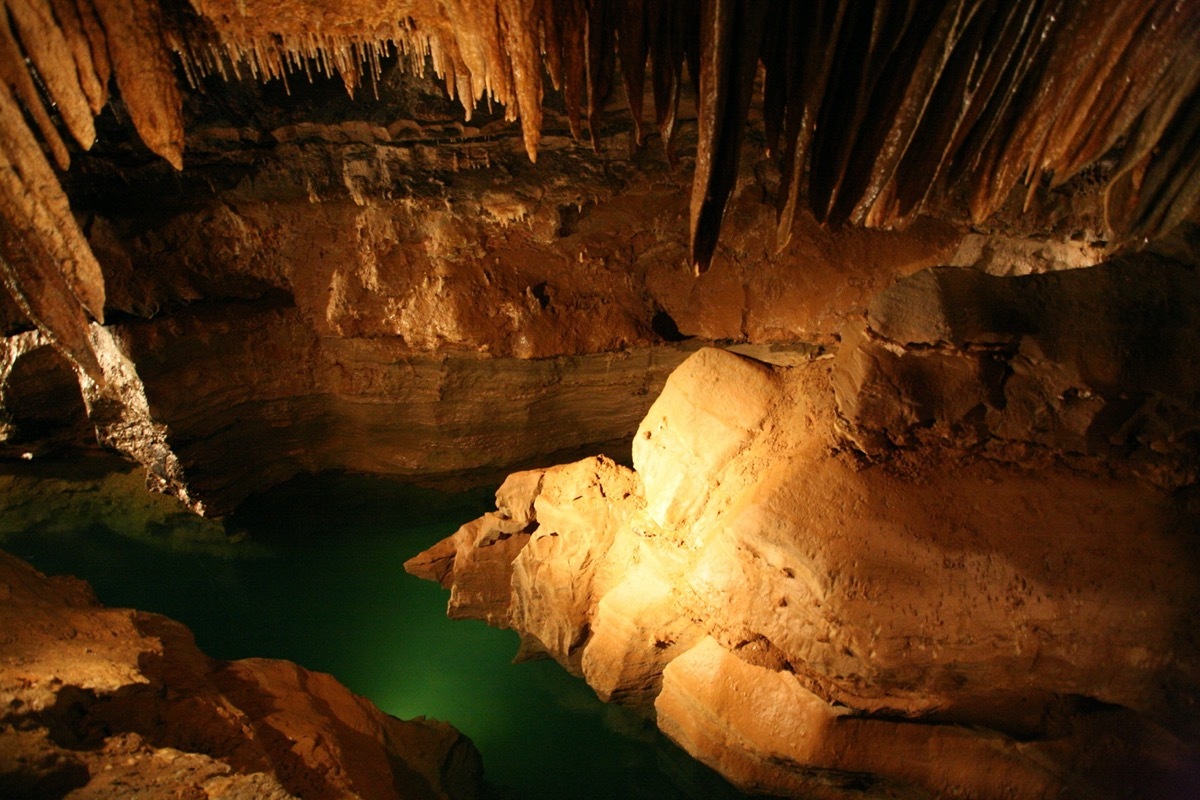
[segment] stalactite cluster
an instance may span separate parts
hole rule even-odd
[[[248,63],[256,74],[273,77],[314,60],[356,86],[359,64],[395,46],[419,66],[425,55],[467,112],[482,99],[501,103],[521,124],[530,158],[537,158],[544,76],[564,94],[573,131],[579,137],[585,112],[592,129],[615,78],[618,59],[637,133],[642,140],[644,84],[649,73],[658,127],[669,149],[685,67],[698,86],[698,144],[691,219],[692,258],[698,270],[706,269],[714,252],[723,211],[734,185],[748,111],[760,76],[768,146],[780,161],[783,177],[778,203],[780,242],[786,242],[798,207],[804,202],[820,221],[886,227],[904,225],[956,185],[968,186],[971,215],[979,222],[991,216],[1023,181],[1031,194],[1045,183],[1060,185],[1123,143],[1106,199],[1107,223],[1116,239],[1151,236],[1171,228],[1196,206],[1200,68],[1200,4],[1149,0],[1106,2],[950,0],[819,0],[815,2],[715,0],[427,0],[346,8],[335,19],[316,1],[277,16],[264,3],[196,0],[195,6],[219,33],[210,52],[192,52],[191,62],[203,71],[227,61]]]
[[[45,151],[61,169],[70,159],[60,128],[86,149],[95,137],[92,118],[106,103],[110,76],[115,79],[137,130],[150,149],[181,169],[184,136],[173,50],[190,81],[211,74],[282,78],[320,71],[341,76],[351,91],[379,76],[382,59],[396,51],[411,70],[431,66],[469,115],[477,103],[497,103],[520,125],[529,157],[537,159],[546,80],[564,97],[572,133],[596,140],[599,117],[616,81],[621,79],[641,144],[647,83],[662,144],[671,152],[682,88],[690,77],[697,89],[697,145],[691,216],[691,258],[698,272],[708,268],[735,183],[750,107],[759,96],[768,149],[781,168],[777,202],[779,242],[786,244],[797,210],[805,204],[820,222],[900,227],[953,193],[965,192],[975,221],[986,220],[1024,183],[1030,198],[1042,185],[1058,185],[1108,157],[1105,212],[1110,237],[1122,241],[1164,233],[1193,212],[1200,195],[1200,3],[1171,0],[1013,0],[816,0],[812,2],[727,0],[303,0],[282,4],[260,0],[191,0],[191,9],[172,6],[165,22],[160,0],[4,0],[0,28],[0,156],[8,167],[0,181],[5,283],[34,321],[91,372],[85,320],[102,318],[104,290],[97,265],[72,218]]]
[[[150,149],[182,169],[183,133],[180,94],[160,23],[160,10],[155,0],[4,0],[0,5],[0,277],[29,318],[97,382],[103,380],[88,330],[88,319],[103,320],[106,290],[100,268],[73,215],[47,153],[61,171],[69,167],[70,153],[58,129],[61,125],[85,151],[97,138],[93,120],[108,101],[109,81],[114,75],[135,126]]]

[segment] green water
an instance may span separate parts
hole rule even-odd
[[[401,563],[491,507],[491,492],[445,494],[366,476],[325,475],[298,479],[248,503],[224,526],[195,518],[165,498],[145,493],[136,474],[112,472],[110,462],[86,460],[69,465],[27,465],[0,475],[0,546],[51,574],[73,574],[89,580],[104,604],[159,612],[188,624],[203,651],[224,660],[255,656],[287,659],[330,674],[401,719],[422,715],[449,721],[472,738],[482,753],[488,780],[499,798],[740,798],[722,779],[677,749],[649,723],[626,709],[600,703],[588,687],[549,660],[513,665],[517,635],[470,621],[449,621],[444,615],[447,593],[438,586],[406,575]]]

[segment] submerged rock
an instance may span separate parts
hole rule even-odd
[[[223,798],[475,798],[482,792],[482,762],[473,744],[448,724],[422,719],[403,721],[389,716],[330,677],[282,660],[255,659],[223,663],[203,655],[185,626],[158,615],[100,606],[87,584],[74,578],[47,578],[13,556],[0,552],[0,795],[13,798],[192,797]]]

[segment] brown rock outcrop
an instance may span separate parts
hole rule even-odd
[[[181,797],[246,798],[468,798],[478,796],[481,785],[481,762],[473,744],[447,724],[421,719],[405,722],[389,716],[327,675],[310,672],[290,662],[256,659],[220,663],[201,654],[186,627],[158,615],[101,607],[84,582],[69,578],[47,578],[16,558],[0,552],[0,794],[13,798]]]
[[[863,321],[845,329],[833,381],[840,414],[857,446],[874,457],[918,440],[934,438],[965,448],[979,448],[1003,459],[1005,451],[1035,449],[1102,470],[1130,470],[1170,487],[1195,483],[1200,465],[1200,412],[1194,400],[1200,387],[1193,365],[1200,346],[1200,284],[1192,269],[1164,259],[1145,255],[1115,259],[1095,267],[1005,279],[966,269],[942,268],[923,271],[896,283],[873,301]]]
[[[700,350],[674,372],[634,438],[634,472],[597,459],[515,476],[498,491],[497,511],[405,566],[412,572],[470,588],[470,602],[452,608],[520,631],[526,653],[546,652],[609,698],[641,706],[677,742],[747,791],[818,797],[955,795],[978,797],[1188,797],[1200,789],[1200,646],[1194,632],[1200,591],[1193,539],[1197,521],[1192,489],[1171,489],[1070,460],[1060,439],[1005,450],[1004,459],[941,437],[917,437],[866,460],[847,438],[843,413],[855,399],[846,372],[856,353],[849,344],[837,360],[774,368],[717,350]],[[979,374],[950,368],[909,384],[946,398],[930,412],[936,429]],[[1061,349],[1037,366],[1039,376],[1086,369],[1104,343],[1091,335],[1089,349]],[[960,310],[960,305],[918,290],[925,302]],[[1174,331],[1167,338],[1188,352],[1190,338]],[[1110,341],[1130,342],[1128,327]]]

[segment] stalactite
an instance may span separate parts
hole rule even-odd
[[[537,6],[538,34],[540,51],[543,55],[545,70],[550,79],[552,88],[556,91],[563,91],[563,62],[562,49],[563,33],[554,0],[537,0]]]
[[[983,221],[1004,203],[1021,181],[1037,192],[1044,173],[1060,184],[1124,141],[1136,141],[1140,152],[1119,174],[1140,175],[1145,157],[1195,82],[1179,78],[1194,62],[1200,4],[1150,0],[1079,4],[1060,0],[1019,0],[1005,5],[979,0],[817,0],[811,3],[768,0],[747,4],[770,21],[762,37],[738,37],[738,63],[749,69],[763,65],[763,116],[770,153],[779,160],[778,244],[786,244],[798,209],[806,203],[820,222],[902,227],[961,181],[970,185],[972,217]],[[379,54],[392,45],[407,55],[410,68],[423,69],[425,55],[468,115],[477,103],[501,103],[509,120],[519,119],[527,153],[537,158],[544,74],[562,91],[571,132],[579,138],[586,117],[594,148],[598,145],[602,110],[614,81],[617,53],[638,143],[643,137],[641,117],[648,59],[656,122],[670,160],[684,71],[695,81],[720,58],[706,48],[731,36],[719,22],[699,40],[701,6],[687,0],[411,0],[399,5],[350,0],[334,15],[315,4],[296,3],[280,16],[262,0],[193,0],[195,8],[217,34],[219,55],[200,58],[184,43],[175,47],[197,74],[242,64],[263,80],[317,67],[342,78],[352,92],[367,74],[378,80]],[[694,184],[693,261],[702,266],[715,239],[725,201],[711,168],[737,166],[736,135],[745,123],[743,83],[711,75],[722,88],[699,93],[697,109],[704,131],[697,152],[700,176]],[[1132,193],[1113,193],[1113,221],[1129,216],[1115,211]],[[750,11],[738,11],[735,28]]]
[[[1083,164],[1092,162],[1115,144],[1114,132],[1126,130],[1132,119],[1114,126],[1113,114],[1121,111],[1134,116],[1147,102],[1137,95],[1153,92],[1164,65],[1144,57],[1146,49],[1158,50],[1162,43],[1156,38],[1138,34],[1153,8],[1143,3],[1127,1],[1118,12],[1101,18],[1098,33],[1088,31],[1086,45],[1090,44],[1096,50],[1082,53],[1091,68],[1081,74],[1057,105],[1053,123],[1044,140],[1037,160],[1041,169],[1054,175],[1055,182],[1060,183],[1075,173]],[[1129,73],[1130,68],[1139,69],[1137,83]],[[1136,47],[1141,42],[1150,44],[1149,48]]]
[[[1166,127],[1159,147],[1148,152],[1133,169],[1122,172],[1112,184],[1107,196],[1105,211],[1110,228],[1126,231],[1128,236],[1148,238],[1170,231],[1200,205],[1200,89],[1179,106],[1176,114]]]
[[[1200,3],[1157,0],[1072,3],[1067,0],[940,0],[816,0],[812,2],[713,0],[344,0],[335,10],[314,0],[299,0],[282,8],[265,0],[190,0],[196,16],[163,22],[158,0],[0,0],[0,87],[6,100],[5,118],[25,134],[4,133],[5,157],[24,168],[5,190],[6,282],[47,330],[57,330],[63,348],[87,360],[79,319],[103,314],[103,282],[70,215],[41,147],[65,170],[70,156],[60,125],[86,148],[94,137],[93,117],[103,106],[114,74],[134,125],[149,148],[180,169],[183,155],[182,104],[170,51],[176,52],[193,87],[208,75],[265,80],[337,75],[353,95],[365,80],[377,89],[385,61],[394,51],[402,68],[422,71],[428,62],[469,119],[476,104],[501,105],[508,120],[518,120],[528,158],[536,160],[542,127],[544,79],[561,91],[571,132],[600,146],[602,113],[615,81],[618,55],[637,145],[643,141],[644,84],[649,80],[661,143],[672,164],[685,75],[697,86],[697,139],[690,220],[691,260],[698,272],[708,268],[735,183],[751,97],[761,74],[763,126],[769,154],[779,165],[777,246],[786,245],[797,215],[806,204],[819,222],[891,227],[907,225],[930,206],[966,195],[972,219],[985,221],[1024,185],[1027,196],[1061,184],[1103,158],[1116,161],[1105,195],[1106,234],[1116,241],[1165,233],[1200,205],[1200,50]],[[36,218],[56,232],[49,243],[26,241]],[[19,102],[43,142],[38,146],[15,104]],[[31,141],[41,166],[24,167]],[[39,290],[59,298],[41,306]],[[58,261],[59,284],[47,266]]]
[[[591,0],[586,11],[586,49],[588,101],[587,106],[587,118],[593,149],[599,152],[600,118],[611,92],[615,75],[614,30],[616,18],[612,0]]]
[[[806,185],[806,173],[819,114],[833,66],[835,47],[821,46],[822,42],[836,41],[841,34],[846,5],[836,0],[825,0],[808,10],[789,5],[788,30],[791,38],[802,43],[789,48],[785,66],[788,88],[785,94],[787,105],[784,115],[784,147],[781,158],[782,173],[780,194],[777,201],[778,219],[777,240],[781,248],[788,242]]]
[[[876,200],[890,185],[913,147],[921,122],[925,119],[936,89],[953,62],[955,50],[981,8],[982,3],[952,0],[941,9],[941,14],[926,21],[916,9],[910,17],[914,26],[908,30],[922,46],[913,48],[917,55],[911,65],[892,72],[897,78],[888,85],[885,117],[892,124],[878,126],[886,132],[877,144],[867,134],[866,147],[850,162],[869,166],[861,171],[854,182],[838,187],[844,191],[836,210],[831,208],[830,217],[837,221],[848,220],[857,208],[860,219]],[[888,204],[883,218],[894,219],[897,211],[893,204]],[[907,51],[909,42],[896,41],[896,51]],[[957,108],[939,109],[939,115],[953,116]],[[855,128],[862,132],[865,127],[864,118],[855,119]],[[917,180],[929,180],[927,176],[919,176]]]
[[[762,104],[764,127],[764,145],[768,156],[776,156],[782,137],[787,88],[786,59],[791,44],[788,27],[789,10],[786,5],[771,3],[767,9],[760,58],[763,70],[763,93]]]
[[[1058,4],[1044,14],[1038,29],[1034,33],[1039,45],[1029,57],[1029,67],[1021,83],[1013,86],[1022,96],[1010,107],[1008,117],[999,128],[988,158],[979,167],[986,172],[979,183],[983,191],[976,194],[974,213],[977,220],[982,221],[1002,205],[1022,178],[1032,185],[1041,174],[1033,164],[1034,156],[1056,113],[1055,102],[1066,93],[1065,85],[1078,70],[1074,42],[1081,37],[1076,30],[1087,21],[1082,14],[1072,13],[1069,6]],[[1073,46],[1053,47],[1055,42]]]
[[[101,106],[107,103],[109,82],[112,74],[112,69],[103,28],[96,12],[93,0],[72,0],[79,17],[80,23],[89,43],[92,64],[101,89]]]
[[[587,12],[581,0],[564,0],[558,2],[550,1],[554,5],[549,16],[555,20],[554,25],[560,36],[560,42],[556,45],[561,53],[563,73],[562,79],[564,100],[567,107],[568,119],[572,135],[577,139],[582,137],[582,113],[587,83],[586,38],[587,24]]]
[[[542,102],[543,98],[541,53],[538,35],[539,26],[536,5],[525,0],[500,0],[498,7],[504,45],[511,63],[512,84],[516,106],[519,111],[526,152],[532,161],[536,161],[537,149],[540,139],[542,123]]]
[[[100,268],[71,213],[62,189],[6,86],[0,85],[0,268],[6,287],[32,321],[97,382],[103,380],[88,334],[88,315],[103,320],[104,286]]]
[[[69,48],[76,70],[80,87],[86,97],[92,115],[99,115],[107,101],[106,89],[107,75],[103,84],[97,71],[90,40],[86,31],[77,6],[70,0],[51,0],[51,8]]]
[[[685,38],[693,26],[687,24],[689,9],[676,0],[646,0],[646,14],[648,54],[651,62],[652,87],[655,110],[655,119],[668,160],[674,163],[674,145],[682,72],[686,49]]]
[[[88,319],[104,320],[105,288],[102,272],[72,214],[58,178],[17,106],[18,98],[59,168],[67,169],[70,154],[44,103],[52,105],[62,123],[84,149],[91,146],[95,138],[93,115],[101,109],[107,96],[101,73],[107,81],[107,60],[95,60],[96,42],[83,18],[82,5],[42,0],[7,0],[0,8],[0,277],[27,317],[95,381],[103,380],[88,330]],[[15,22],[17,37],[8,22]]]
[[[470,0],[448,0],[443,5],[460,54],[466,67],[473,76],[473,102],[477,103],[486,96],[494,96],[497,77],[489,73],[490,64],[488,36],[494,41],[497,37],[495,12],[489,16],[470,5]]]
[[[623,0],[618,10],[618,41],[623,82],[635,130],[635,145],[639,147],[644,143],[643,121],[644,91],[646,75],[645,68],[648,52],[646,13],[644,0]]]
[[[1092,89],[1088,112],[1097,117],[1099,124],[1088,125],[1087,118],[1076,115],[1075,124],[1069,134],[1061,137],[1054,164],[1056,184],[1077,173],[1109,151],[1120,136],[1138,125],[1137,131],[1125,148],[1134,160],[1153,149],[1142,133],[1141,125],[1145,125],[1156,143],[1160,141],[1168,121],[1175,117],[1182,103],[1200,87],[1200,59],[1194,58],[1181,61],[1171,41],[1200,41],[1200,16],[1193,3],[1190,8],[1182,5],[1164,5],[1150,10],[1113,66],[1113,73],[1105,82],[1122,90],[1118,96],[1106,96]],[[1162,37],[1159,31],[1172,30],[1172,38]]]
[[[106,37],[118,86],[139,135],[150,150],[164,158],[177,169],[182,169],[184,138],[182,116],[182,98],[175,77],[171,59],[165,47],[158,4],[153,0],[96,0],[95,7],[106,32]]]
[[[735,0],[706,0],[702,11],[700,45],[698,148],[691,202],[691,260],[696,273],[702,273],[708,269],[716,244],[726,204],[736,182],[738,160],[754,82],[758,46],[761,40],[764,11],[762,4],[743,4]]]
[[[1002,83],[1002,76],[1010,69],[1019,43],[1033,21],[1027,9],[1015,4],[1006,6],[986,5],[980,8],[966,35],[972,38],[965,48],[970,57],[957,57],[949,67],[949,77],[940,82],[931,101],[931,107],[942,113],[925,114],[908,150],[886,186],[872,185],[852,217],[856,223],[874,226],[889,218],[910,222],[938,185],[942,184],[956,154],[960,152],[967,136],[985,112]],[[983,47],[984,42],[992,42],[995,46]]]
[[[5,0],[27,55],[34,65],[68,130],[85,149],[90,148],[95,139],[93,116],[88,98],[81,86],[72,50],[44,0]]]
[[[64,170],[68,168],[70,160],[69,152],[44,106],[39,92],[25,64],[25,58],[10,28],[7,12],[3,10],[0,14],[0,78],[20,101],[36,125],[57,165]]]

